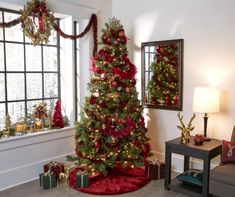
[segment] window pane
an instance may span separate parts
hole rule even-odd
[[[35,104],[36,105],[40,102],[42,102],[42,100],[37,100],[35,101],[28,101],[27,104],[27,115],[31,115],[33,112]]]
[[[2,130],[4,126],[5,120],[5,104],[0,104],[0,130]]]
[[[15,102],[11,103],[8,103],[8,112],[11,118],[12,123],[16,123],[17,121],[20,117],[24,117],[25,115],[25,103],[23,102]]]
[[[47,105],[47,109],[53,111],[55,106],[55,101],[56,103],[57,99],[47,99],[44,101]]]
[[[16,41],[23,42],[23,32],[20,24],[13,26],[9,28],[5,28],[5,37],[7,41]],[[4,18],[5,22],[8,22],[13,20],[14,19],[18,18],[20,16],[19,14],[4,12]]]
[[[43,61],[44,65],[44,70],[47,71],[57,71],[57,48],[53,47],[43,47],[44,63]]]
[[[40,46],[26,45],[26,70],[29,71],[40,71],[42,70],[41,53],[41,48]]]
[[[25,90],[24,85],[24,74],[16,74],[8,73],[7,76],[7,90],[8,100],[19,100],[24,99]]]
[[[0,40],[3,40],[3,28],[0,28]],[[3,22],[2,17],[2,12],[0,10],[0,22]]]
[[[4,101],[5,99],[5,81],[4,74],[0,74],[0,101]]]
[[[24,69],[24,53],[23,46],[22,44],[18,44],[6,43],[6,59],[7,71],[23,71]]]
[[[27,74],[27,99],[43,98],[42,97],[42,74]]]
[[[155,52],[155,46],[151,46],[150,48],[150,52]]]
[[[0,43],[0,71],[4,71],[4,52],[3,43]],[[1,27],[0,29],[2,29]]]
[[[44,74],[44,97],[47,98],[54,97],[58,96],[58,75],[53,73],[48,73]]]

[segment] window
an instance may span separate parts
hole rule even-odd
[[[52,32],[49,44],[44,44],[36,46],[33,46],[29,38],[25,37],[20,24],[19,24],[10,28],[0,28],[0,131],[4,124],[4,117],[9,114],[13,123],[17,122],[20,117],[24,117],[32,113],[34,105],[41,101],[47,102],[48,108],[53,108],[56,99],[60,98],[60,41],[57,32]],[[19,17],[19,12],[0,8],[0,22],[7,22]]]

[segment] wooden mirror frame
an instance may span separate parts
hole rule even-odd
[[[183,39],[177,39],[175,40],[166,40],[162,41],[146,42],[141,44],[141,51],[142,73],[142,103],[144,107],[161,109],[170,110],[182,111],[183,107],[183,43]],[[169,77],[172,76],[172,78]]]

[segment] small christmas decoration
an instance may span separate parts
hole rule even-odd
[[[64,122],[63,117],[61,111],[61,104],[59,100],[57,100],[55,107],[53,116],[52,125],[54,128],[63,128],[64,126]]]
[[[40,174],[39,177],[40,183],[40,187],[42,187],[44,189],[49,189],[57,186],[57,183],[56,178],[53,172],[48,171],[48,172]]]
[[[3,131],[3,135],[6,137],[9,137],[10,133],[13,128],[11,120],[11,118],[8,113],[5,119],[5,123]]]
[[[186,144],[190,142],[190,132],[195,128],[192,125],[192,121],[193,121],[195,117],[195,113],[194,113],[189,122],[187,128],[183,122],[183,116],[184,115],[180,116],[180,112],[179,111],[177,115],[180,121],[181,125],[182,126],[178,126],[177,124],[177,128],[181,130],[181,142],[182,144]]]
[[[59,177],[57,181],[57,184],[59,188],[63,182],[66,182],[66,186],[67,190],[68,190],[70,186],[69,183],[69,175],[71,171],[74,167],[75,166],[71,166],[65,165],[64,168],[64,172],[59,173]]]
[[[45,102],[42,102],[38,103],[38,104],[34,106],[33,114],[34,122],[34,130],[39,131],[37,130],[42,130],[44,126],[44,121],[46,120],[47,116],[47,106],[46,108],[47,104]]]
[[[26,133],[26,132],[29,128],[28,124],[26,123],[28,122],[26,122],[24,117],[21,117],[21,119],[20,117],[15,125],[15,128],[16,132],[22,133]]]
[[[154,160],[148,160],[146,165],[145,166],[145,174],[152,180],[156,180],[161,179],[165,177],[165,163],[161,162],[157,160],[158,161]]]
[[[56,178],[57,181],[59,177],[60,172],[61,173],[64,173],[65,172],[64,165],[65,164],[56,161],[52,161],[50,162],[46,164],[45,164],[43,168],[44,168],[44,172],[49,172],[47,171],[53,172]]]
[[[45,102],[42,102],[38,103],[38,104],[34,106],[33,117],[38,119],[43,120],[45,118],[47,118],[47,107],[46,109],[47,104]]]
[[[78,173],[76,175],[76,187],[80,188],[84,188],[89,187],[89,177],[85,171],[84,172],[80,171],[78,171]]]

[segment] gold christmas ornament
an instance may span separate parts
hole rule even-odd
[[[117,93],[108,93],[107,96],[109,98],[118,98],[120,95]]]

